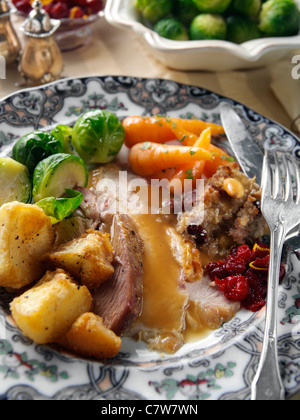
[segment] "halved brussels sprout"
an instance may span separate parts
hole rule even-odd
[[[261,33],[258,28],[257,24],[248,18],[241,16],[230,16],[227,20],[227,40],[239,44],[249,41],[253,39],[261,38]]]
[[[190,28],[190,38],[193,40],[212,40],[216,39],[221,40],[226,40],[227,27],[225,19],[221,15],[209,14],[199,14],[192,22]]]
[[[29,173],[27,167],[20,163],[8,157],[3,157],[5,158],[0,158],[0,183],[1,187],[0,192],[0,207],[5,203],[16,201],[22,202],[26,204],[31,201],[31,183]]]
[[[297,35],[299,33],[300,25],[300,14],[299,10],[297,6],[293,0],[269,0],[263,4],[259,19],[260,19],[259,29],[267,36],[274,37],[280,37]]]
[[[136,8],[142,16],[142,18],[151,23],[155,23],[169,14],[172,10],[173,4],[173,0],[136,0]]]
[[[262,4],[262,0],[232,0],[232,2],[229,9],[232,14],[241,14],[250,18],[251,19],[256,19],[258,16],[260,12]]]
[[[107,163],[112,161],[118,153],[122,147],[125,139],[125,131],[120,120],[112,113],[108,111],[94,110],[84,114],[78,119],[73,128],[72,141],[76,151],[78,154],[86,163],[97,164]]]
[[[161,36],[172,40],[181,41],[185,41],[189,39],[188,33],[187,32],[183,24],[177,20],[173,18],[167,18],[160,20],[154,27],[154,31],[158,33]]]
[[[37,202],[45,198],[50,197],[59,198],[64,194],[66,189],[73,189],[76,187],[86,187],[88,182],[88,171],[85,164],[82,159],[76,156],[61,153],[50,156],[39,163],[35,169],[33,176],[33,198],[35,202]]]
[[[60,139],[54,137],[49,133],[44,131],[40,131],[36,130],[25,135],[20,138],[15,144],[12,151],[12,158],[26,166],[31,174],[32,174],[36,166],[40,161],[53,154],[60,153],[64,152],[64,146]]]
[[[232,0],[193,0],[199,11],[203,13],[210,13],[221,14],[225,12],[228,8]]]

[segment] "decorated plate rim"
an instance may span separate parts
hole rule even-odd
[[[182,397],[182,399],[189,399],[190,395],[186,395],[182,393],[180,387],[185,380],[193,382],[192,375],[195,383],[194,386],[199,388],[204,384],[209,383],[204,379],[195,379],[197,375],[184,372],[197,370],[206,365],[212,365],[215,359],[219,368],[218,374],[212,372],[212,367],[205,372],[208,377],[210,372],[210,381],[215,384],[215,388],[209,392],[204,393],[200,390],[192,395],[197,399],[225,399],[231,396],[242,399],[247,399],[250,394],[250,390],[245,389],[249,386],[250,378],[247,382],[242,391],[238,390],[227,389],[222,393],[216,384],[218,375],[222,377],[228,375],[229,378],[233,376],[234,362],[227,363],[227,368],[222,362],[223,358],[223,354],[227,353],[230,348],[238,349],[242,356],[250,350],[244,345],[244,341],[253,340],[252,346],[254,346],[251,351],[255,354],[255,345],[259,346],[262,339],[262,331],[261,324],[264,318],[264,309],[260,312],[244,318],[242,314],[238,315],[229,323],[215,333],[225,336],[227,326],[234,336],[230,339],[221,340],[211,346],[198,348],[192,345],[187,354],[186,349],[173,356],[166,356],[161,359],[153,354],[153,358],[147,358],[143,360],[132,362],[126,352],[112,360],[104,363],[82,359],[65,353],[61,353],[49,346],[36,346],[22,336],[15,328],[7,317],[5,321],[5,329],[10,331],[10,335],[13,342],[21,346],[23,350],[29,348],[31,352],[34,347],[33,355],[38,355],[50,360],[56,359],[60,367],[66,364],[74,364],[78,370],[78,365],[86,365],[88,368],[88,377],[91,382],[91,370],[90,366],[96,366],[101,370],[106,371],[110,381],[114,386],[113,390],[120,388],[120,381],[116,378],[123,368],[127,375],[126,379],[122,378],[122,387],[129,383],[129,388],[133,393],[128,392],[130,398],[134,393],[136,385],[132,385],[129,379],[132,371],[138,369],[141,376],[137,382],[142,381],[143,374],[148,376],[148,385],[153,387],[151,391],[144,394],[138,393],[138,399],[147,398],[154,398],[163,396],[167,400],[173,394],[165,392],[167,380],[173,380],[174,390],[174,398]],[[256,125],[264,124],[264,131],[263,135],[267,138],[273,134],[266,131],[274,129],[276,138],[276,130],[278,135],[286,138],[287,142],[282,145],[276,146],[286,148],[298,154],[298,149],[300,152],[300,145],[297,138],[290,130],[275,122],[257,113],[241,103],[203,88],[191,85],[183,84],[171,80],[152,78],[140,78],[128,76],[87,76],[89,77],[66,78],[48,84],[40,87],[35,87],[23,89],[5,97],[0,100],[0,107],[1,113],[6,104],[11,103],[18,97],[26,97],[31,93],[44,91],[46,96],[47,91],[60,85],[70,86],[77,82],[88,89],[89,83],[98,83],[102,90],[109,96],[112,92],[108,93],[105,89],[106,83],[110,83],[116,88],[117,94],[121,92],[125,95],[131,106],[136,105],[148,112],[146,108],[138,102],[138,96],[135,104],[126,87],[126,84],[133,86],[133,89],[139,85],[143,86],[144,90],[147,83],[156,85],[160,88],[163,95],[166,94],[169,100],[172,95],[172,91],[168,97],[168,92],[163,92],[164,88],[169,84],[170,88],[186,91],[186,96],[189,100],[188,103],[183,103],[175,110],[179,112],[187,109],[191,105],[192,109],[197,104],[201,112],[219,108],[215,105],[223,101],[228,101],[234,105],[245,121],[250,129],[254,130],[253,135],[257,134],[262,135],[261,131],[255,132]],[[16,390],[16,384],[12,387],[6,387],[5,381],[1,381],[0,392],[0,398],[5,398],[14,399],[14,394],[11,390]],[[61,97],[61,107],[54,108],[53,115],[48,118],[49,125],[45,124],[44,128],[51,126],[56,115],[62,111],[65,103],[65,99],[73,95]],[[0,375],[8,365],[1,365],[1,357],[3,359],[10,353],[5,353],[6,349],[0,334]],[[258,360],[259,353],[255,355],[257,360],[252,361],[251,366],[247,365],[242,371],[242,375],[245,376],[245,369],[251,371],[248,375],[254,374],[254,369]],[[292,377],[296,385],[290,390],[286,390],[289,396],[293,395],[300,390],[300,385],[297,378]],[[30,396],[40,398],[39,393],[39,380],[36,387],[26,389]],[[159,106],[166,108],[160,104],[158,99],[154,100],[155,89],[146,93],[149,95],[149,101],[153,100],[153,106]],[[208,102],[205,109],[197,103],[196,98],[200,101],[201,95],[208,98]],[[182,375],[186,374],[189,379],[181,380],[175,378],[178,371],[182,371]],[[292,283],[297,283],[297,279],[288,281],[287,290],[292,289]],[[279,336],[284,338],[284,342],[288,340],[289,332]],[[0,130],[5,124],[0,113]],[[298,263],[293,260],[290,269],[290,275],[293,274],[293,264]],[[233,334],[234,327],[242,329],[239,333]],[[149,381],[150,371],[152,376],[156,378],[156,381]],[[75,96],[79,99],[85,96],[77,92]],[[296,271],[296,274],[300,280],[300,266]],[[300,352],[297,356],[293,355],[292,360],[297,360],[300,356]],[[240,376],[234,382],[243,380]],[[42,396],[45,394],[44,390],[40,390]],[[172,113],[172,104],[170,104],[169,109]],[[216,102],[211,105],[209,99]],[[0,314],[4,312],[0,305]],[[110,396],[115,399],[115,392]],[[195,99],[191,96],[194,90]],[[214,118],[219,119],[218,114]],[[295,347],[300,346],[296,342]],[[202,371],[202,377],[206,375]],[[60,97],[59,91],[56,96]],[[18,385],[22,382],[23,381],[18,381]],[[123,90],[119,87],[123,85]],[[120,112],[125,112],[122,108]],[[24,374],[28,380],[28,375]],[[145,351],[142,349],[141,354]],[[40,115],[42,119],[43,113]],[[38,128],[39,125],[33,128]]]

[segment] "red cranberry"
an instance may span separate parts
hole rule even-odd
[[[249,285],[247,281],[244,276],[230,276],[222,280],[216,278],[215,281],[216,283],[224,293],[226,298],[233,301],[243,301],[248,295],[250,290]]]
[[[247,264],[248,264],[254,260],[254,255],[252,251],[249,247],[248,245],[242,245],[238,247],[236,253],[237,256],[243,258],[246,263]]]
[[[30,0],[18,0],[14,2],[15,7],[20,11],[26,14],[28,14],[32,11],[32,7],[29,1]]]
[[[208,264],[207,267],[207,272],[211,280],[211,281],[215,281],[216,276],[219,279],[223,279],[227,277],[229,273],[226,270],[222,261],[218,261],[220,262],[213,262]]]
[[[66,3],[58,2],[58,3],[54,5],[51,9],[50,13],[50,17],[56,19],[60,19],[67,18],[69,15],[69,9]]]
[[[245,260],[241,257],[239,256],[229,255],[225,260],[224,262],[225,268],[228,273],[232,275],[239,275],[243,274],[246,270],[246,264]]]
[[[72,2],[72,0],[66,0],[74,4],[74,6],[77,5],[77,6],[86,7],[87,5],[87,1],[85,0],[77,0]]]
[[[266,305],[267,284],[269,268],[269,258],[270,250],[265,244],[259,243],[254,246],[253,251],[246,245],[237,246],[232,249],[229,256],[226,257],[224,261],[214,262],[207,265],[207,272],[211,280],[215,282],[223,292],[228,299],[237,301],[241,301],[242,306],[246,309],[255,312],[259,310]],[[286,272],[286,268],[282,265],[280,271],[280,282],[284,279]]]
[[[255,274],[259,271],[255,271],[250,268],[247,272],[245,276],[248,282],[250,289],[248,296],[243,300],[242,305],[245,308],[254,312],[260,310],[265,304],[265,299],[267,288],[267,284],[264,278],[257,274]]]
[[[84,15],[84,13],[81,7],[75,6],[74,7],[70,9],[69,13],[69,17],[73,19],[79,19],[83,17]]]
[[[258,243],[254,248],[255,249],[254,253],[256,258],[263,258],[269,255],[270,254],[270,250],[268,246],[262,243]]]
[[[189,227],[188,225],[187,231],[199,245],[203,245],[205,242],[207,238],[207,231],[200,225],[190,225]]]
[[[54,3],[52,2],[50,3],[49,3],[43,6],[43,8],[49,15],[50,16],[51,16],[51,12],[52,8],[54,5]]]
[[[89,14],[95,14],[99,12],[104,8],[102,0],[86,0],[86,6],[89,12]]]
[[[270,259],[269,255],[268,255],[263,258],[256,258],[253,262],[253,266],[258,268],[259,269],[265,270],[267,271],[269,269],[269,265]]]

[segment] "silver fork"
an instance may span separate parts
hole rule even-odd
[[[270,261],[265,331],[263,346],[259,366],[252,385],[252,400],[285,400],[285,391],[280,373],[278,360],[277,337],[277,319],[278,297],[280,270],[283,247],[286,236],[299,224],[300,216],[300,174],[298,165],[295,159],[289,154],[284,153],[280,156],[275,153],[270,152],[266,152],[264,160],[262,177],[263,181],[262,204],[262,212],[269,226],[271,234]],[[294,192],[292,178],[294,177],[296,188],[296,195]]]

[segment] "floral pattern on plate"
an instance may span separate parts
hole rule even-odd
[[[37,345],[22,335],[15,325],[9,313],[9,303],[13,297],[0,287],[0,399],[49,399],[54,400],[65,399],[140,400],[144,399],[163,400],[250,399],[250,387],[259,359],[263,336],[264,309],[256,314],[245,311],[239,312],[236,317],[198,342],[188,343],[173,356],[149,352],[144,344],[124,338],[121,352],[116,358],[100,362],[78,358],[50,346]],[[225,101],[232,104],[261,148],[265,147],[291,151],[300,159],[300,145],[296,137],[286,129],[249,109],[241,104],[196,86],[189,86],[166,80],[104,76],[78,79],[64,79],[42,87],[20,91],[0,102],[0,155],[8,155],[15,140],[27,132],[36,129],[49,129],[59,123],[73,124],[82,112],[96,108],[112,110],[120,118],[132,115],[166,114],[179,117],[195,117],[220,123],[220,104]],[[287,276],[280,288],[279,305],[279,350],[280,366],[288,397],[300,391],[300,264],[296,255],[288,253],[285,257],[287,264]],[[224,140],[223,147],[229,147]]]

